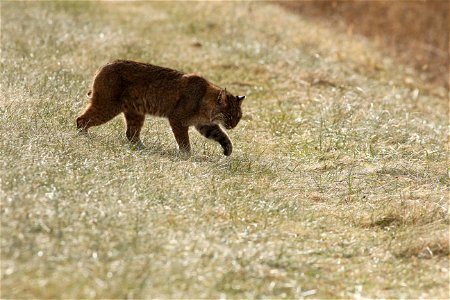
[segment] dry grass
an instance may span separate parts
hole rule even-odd
[[[414,71],[397,64],[366,39],[348,39],[348,35],[300,17],[268,3],[246,3],[74,2],[2,2],[0,133],[1,263],[1,298],[333,298],[448,298],[448,273],[448,169],[446,148],[447,92],[442,86],[422,82]],[[126,142],[120,118],[93,130],[88,138],[75,135],[75,117],[84,107],[91,76],[99,65],[116,58],[134,59],[199,73],[233,92],[246,95],[243,121],[230,134],[236,150],[230,158],[223,157],[218,146],[193,133],[193,157],[179,158],[167,121],[148,117],[142,136],[149,149],[135,152]]]
[[[306,17],[312,17],[313,22],[318,20],[330,27],[337,27],[347,32],[349,40],[355,35],[362,34],[368,37],[388,54],[393,55],[402,63],[415,67],[422,79],[438,83],[448,88],[449,80],[449,15],[450,9],[448,0],[396,1],[367,1],[350,0],[346,1],[283,1],[278,3]]]
[[[410,240],[405,239],[399,246],[398,250],[395,254],[400,257],[407,258],[413,257],[422,258],[432,258],[438,256],[444,257],[448,257],[449,253],[449,237],[448,230],[444,229],[442,231],[432,232],[431,234],[428,232],[424,232],[422,236],[418,237],[414,237],[414,239]]]

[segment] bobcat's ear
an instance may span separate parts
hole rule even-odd
[[[226,89],[222,90],[221,90],[218,96],[217,100],[217,104],[224,105],[225,105],[227,101],[226,90]]]
[[[238,96],[236,97],[237,99],[239,104],[242,103],[242,102],[245,98],[245,96]]]

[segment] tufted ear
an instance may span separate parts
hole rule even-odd
[[[237,99],[239,104],[243,103],[242,102],[245,98],[245,96],[238,96],[236,97]]]
[[[226,88],[222,90],[221,90],[218,96],[217,100],[217,104],[224,105],[226,104],[227,99],[226,92]]]

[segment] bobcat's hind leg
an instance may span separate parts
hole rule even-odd
[[[198,125],[194,127],[204,136],[209,139],[215,140],[217,142],[221,145],[224,151],[223,153],[227,156],[231,155],[232,151],[232,145],[231,141],[226,133],[221,129],[219,125],[213,124],[206,124],[202,125]]]
[[[103,124],[112,119],[119,114],[121,110],[120,106],[114,103],[110,105],[105,105],[101,107],[97,105],[91,103],[83,114],[77,118],[76,123],[77,121],[77,128],[80,133],[87,133],[88,128],[93,126],[97,126]]]
[[[145,147],[143,143],[141,142],[140,137],[140,133],[144,123],[145,117],[145,116],[146,115],[135,112],[126,111],[124,113],[127,127],[126,132],[127,139],[133,144],[135,145],[137,149],[144,149]]]

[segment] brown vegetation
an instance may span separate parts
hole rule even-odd
[[[287,12],[279,4],[225,1],[174,2],[143,1],[129,2],[103,1],[2,1],[1,5],[0,120],[0,211],[0,299],[114,299],[171,298],[215,299],[219,298],[332,299],[376,298],[447,299],[449,294],[448,207],[447,94],[438,84],[424,82],[413,68],[397,63],[362,36],[353,36],[319,21]],[[85,95],[97,66],[117,58],[148,62],[189,73],[195,72],[225,88],[248,95],[243,104],[244,116],[229,136],[237,143],[232,155],[224,158],[217,145],[193,130],[189,134],[193,150],[190,158],[177,155],[167,119],[149,117],[141,131],[148,148],[137,152],[123,135],[123,125],[119,117],[91,131],[87,137],[75,135],[74,120],[85,104]]]
[[[449,78],[449,2],[445,0],[403,1],[305,1],[279,2],[284,6],[296,12],[308,17],[325,19],[334,26],[338,26],[347,31],[348,35],[362,34],[376,41],[380,47],[385,49],[398,58],[400,62],[413,66],[422,73],[423,79],[447,85]]]

